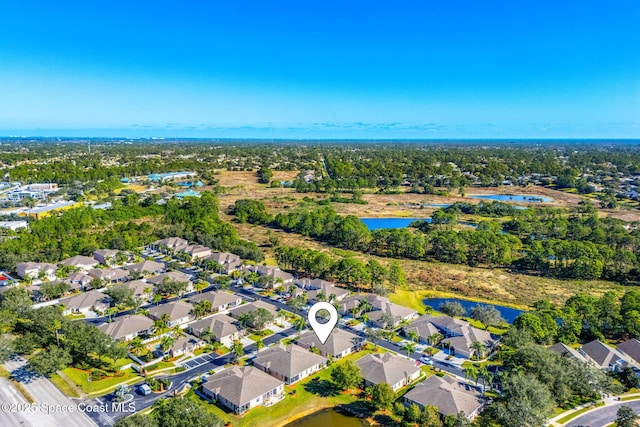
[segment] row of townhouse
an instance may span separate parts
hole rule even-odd
[[[556,343],[548,349],[565,357],[570,357],[580,361],[590,363],[603,370],[613,372],[618,372],[627,367],[631,367],[636,369],[640,369],[640,340],[633,338],[618,344],[615,348],[599,340],[594,340],[575,349],[563,343]]]

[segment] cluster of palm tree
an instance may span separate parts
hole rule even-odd
[[[495,378],[495,374],[489,370],[487,365],[482,365],[478,367],[474,364],[470,364],[462,368],[465,374],[465,378],[469,380],[473,380],[477,386],[480,379],[482,379],[483,387],[483,394],[487,388],[492,389]]]

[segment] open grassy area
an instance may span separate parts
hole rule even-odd
[[[51,382],[53,382],[60,391],[67,396],[76,398],[80,397],[77,391],[67,381],[62,378],[57,374],[53,374],[50,378]]]
[[[265,420],[269,420],[269,425],[278,425],[303,413],[337,405],[350,403],[358,400],[357,395],[351,393],[333,392],[333,388],[330,383],[330,373],[333,367],[329,367],[291,386],[285,386],[286,397],[278,403],[270,407],[261,407],[255,408],[240,416],[228,412],[213,404],[207,404],[208,409],[225,421],[230,421],[234,427],[261,427],[265,425]],[[349,355],[334,364],[335,365],[343,363],[347,360],[353,361],[373,352],[384,352],[380,347],[375,351],[371,347],[354,354]],[[187,398],[200,399],[193,390],[187,394]]]
[[[99,381],[89,381],[89,373],[90,372],[70,367],[63,370],[64,374],[69,378],[86,393],[94,393],[106,389],[114,388],[119,384],[133,379],[139,376],[133,370],[129,369],[121,371],[121,375],[104,379]]]

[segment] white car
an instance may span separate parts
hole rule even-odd
[[[433,366],[433,360],[426,356],[422,356],[420,360],[420,362],[424,364],[429,366]]]

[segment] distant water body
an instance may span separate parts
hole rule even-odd
[[[419,221],[423,220],[430,223],[432,218],[359,218],[370,230],[382,229],[387,228],[405,228],[415,221]]]
[[[327,409],[315,413],[295,421],[286,425],[286,427],[334,427],[332,426],[341,427],[363,427],[369,425],[357,418],[344,415],[332,409]]]
[[[507,201],[516,202],[528,202],[541,203],[539,202],[547,203],[552,201],[552,199],[548,197],[525,195],[519,195],[497,194],[488,194],[486,195],[468,195],[469,198],[481,199],[485,199],[498,201],[509,202]]]
[[[500,313],[503,319],[512,324],[518,316],[524,312],[524,311],[497,304],[481,303],[471,301],[462,299],[452,298],[430,298],[424,300],[425,305],[429,306],[437,310],[442,303],[447,302],[459,302],[469,313],[469,310],[479,304],[482,305],[487,305],[495,307]]]

